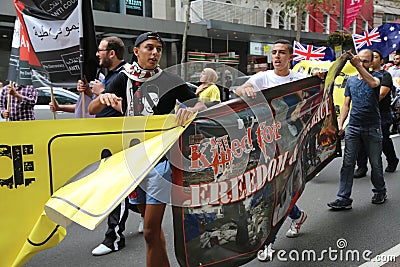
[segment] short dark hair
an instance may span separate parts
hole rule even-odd
[[[284,39],[279,39],[275,41],[274,44],[283,44],[287,45],[287,46],[289,50],[290,54],[293,54],[293,47],[292,43],[288,40]]]
[[[155,40],[160,41],[163,46],[165,44],[157,32],[147,32],[140,35],[136,38],[134,46],[137,47],[139,47],[141,43],[142,43],[147,40]]]
[[[372,49],[372,52],[377,53],[382,61],[383,57],[382,54],[378,49],[374,49],[373,51]]]
[[[103,40],[107,42],[107,46],[106,49],[109,50],[114,50],[116,55],[119,60],[124,60],[125,46],[122,40],[118,37],[114,36],[109,36],[111,37],[106,37],[101,40]]]

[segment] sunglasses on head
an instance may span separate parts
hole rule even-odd
[[[156,33],[152,32],[153,33],[149,33],[147,36],[147,39],[158,40],[156,41],[161,41],[161,37]]]

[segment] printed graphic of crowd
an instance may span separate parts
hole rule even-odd
[[[392,75],[394,88],[391,93],[392,97],[391,104],[391,111],[393,115],[393,122],[391,126],[390,127],[390,133],[393,134],[400,133],[400,54],[396,54],[393,59],[393,66],[392,66],[388,68],[388,72]]]

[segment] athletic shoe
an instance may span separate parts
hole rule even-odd
[[[375,193],[373,197],[372,198],[372,203],[375,204],[382,204],[386,201],[387,197],[387,194],[385,193]]]
[[[143,233],[144,224],[143,226],[144,222],[144,221],[143,217],[140,216],[140,220],[138,228],[138,232],[141,233]]]
[[[293,238],[297,237],[299,236],[300,228],[307,218],[307,216],[304,211],[301,211],[301,216],[297,219],[293,219],[291,223],[290,227],[286,234],[286,237]]]
[[[342,199],[337,199],[333,201],[326,204],[329,206],[329,207],[335,210],[348,209],[352,209],[352,203],[350,201],[340,200]]]
[[[112,249],[108,247],[103,244],[101,244],[95,248],[92,252],[92,255],[95,256],[100,256],[108,254],[114,251]]]

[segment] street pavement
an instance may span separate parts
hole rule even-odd
[[[400,243],[400,213],[398,205],[400,198],[400,165],[395,173],[385,173],[386,184],[388,191],[388,201],[382,205],[371,204],[371,194],[370,169],[366,178],[354,179],[352,196],[354,200],[353,209],[344,211],[333,211],[329,210],[326,203],[335,199],[338,186],[339,173],[343,158],[336,158],[316,177],[306,184],[305,190],[297,203],[308,214],[308,218],[301,229],[301,235],[297,238],[286,238],[285,233],[289,226],[289,218],[282,226],[274,246],[276,251],[273,261],[269,262],[260,262],[257,258],[242,266],[251,267],[268,266],[272,267],[291,266],[358,266],[366,262],[362,256],[371,258],[395,246]],[[91,250],[103,240],[106,225],[105,221],[93,231],[88,230],[78,225],[74,224],[67,228],[67,235],[63,241],[54,248],[40,252],[23,266],[30,267],[82,267],[103,267],[107,266],[136,267],[145,267],[145,244],[142,234],[137,232],[139,217],[136,213],[131,212],[127,222],[126,239],[126,247],[120,251],[103,256],[95,257],[91,255]],[[174,247],[172,223],[172,211],[168,206],[164,219],[163,226],[166,236],[167,247],[171,266],[179,266],[174,254]],[[400,137],[395,135],[393,139],[398,156],[400,156]],[[398,257],[397,261],[386,266],[400,266]],[[315,260],[308,258],[311,252],[316,254]],[[383,155],[384,169],[387,161]]]

